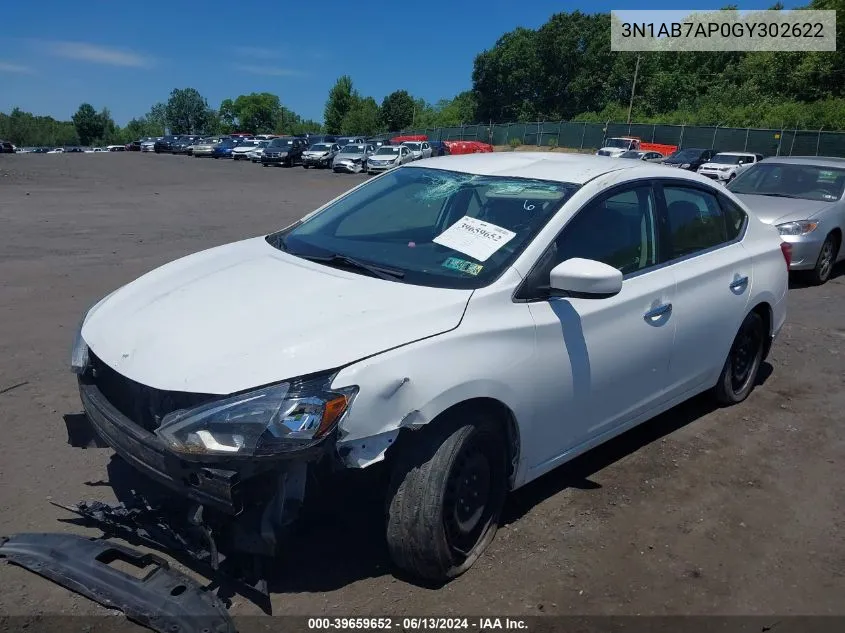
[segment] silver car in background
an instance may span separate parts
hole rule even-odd
[[[636,150],[628,150],[619,155],[618,158],[638,160],[657,163],[662,162],[665,157],[664,155],[656,151]]]
[[[247,158],[253,163],[259,163],[266,147],[268,147],[272,139],[260,140],[257,139],[257,144],[252,150],[247,153]]]
[[[845,251],[841,248],[845,225],[845,159],[824,157],[771,157],[756,163],[738,175],[727,187],[755,212],[762,221],[777,227],[783,240],[792,246],[790,270],[804,272],[811,284],[820,285],[830,278],[834,265],[845,257]]]
[[[334,158],[340,151],[340,146],[335,143],[315,143],[303,152],[302,160],[304,168],[314,167],[325,168],[332,166],[332,162]]]
[[[367,173],[376,173],[397,167],[410,162],[414,160],[410,149],[404,145],[394,146],[384,145],[376,150],[367,160]]]
[[[412,154],[414,160],[418,160],[432,157],[432,150],[430,145],[428,142],[412,141],[407,141],[401,144],[408,147]]]
[[[367,161],[370,155],[374,153],[374,149],[372,145],[362,144],[350,144],[343,147],[338,154],[336,154],[332,162],[332,167],[334,172],[338,172],[359,173],[366,169]]]
[[[196,158],[201,157],[208,157],[212,156],[213,148],[223,139],[220,137],[208,137],[202,139],[192,146],[191,154]]]

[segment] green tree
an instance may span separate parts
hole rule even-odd
[[[173,89],[165,106],[164,117],[171,134],[200,133],[206,132],[211,118],[211,112],[206,99],[195,88]]]
[[[437,111],[437,125],[447,127],[473,123],[477,121],[476,115],[477,105],[476,95],[471,91],[465,91],[460,93],[451,99],[444,99],[439,101],[436,107]]]
[[[154,136],[163,135],[167,124],[167,111],[166,104],[160,102],[153,105],[150,110],[145,116],[149,126],[149,135]]]
[[[87,103],[83,103],[79,107],[76,113],[71,117],[79,140],[82,145],[89,145],[93,139],[101,138],[103,134],[103,121],[91,104]]]
[[[474,90],[478,96],[478,117],[482,120],[506,121],[525,120],[535,117],[539,101],[538,86],[545,79],[541,74],[540,58],[538,54],[538,39],[537,32],[531,29],[519,28],[502,36],[492,49],[482,52],[475,58],[472,78]]]
[[[371,97],[364,98],[355,98],[349,110],[342,120],[341,128],[345,133],[368,136],[379,132],[381,123],[381,115],[379,107],[376,101]]]
[[[256,133],[268,133],[273,131],[277,126],[282,116],[282,107],[278,96],[270,93],[264,92],[238,96],[232,104],[231,109],[237,121],[237,125],[241,130]]]
[[[343,75],[337,81],[329,93],[324,112],[324,119],[326,132],[330,134],[339,134],[344,132],[343,127],[343,122],[345,117],[352,107],[356,96],[357,96],[353,88],[352,79],[347,75]]]
[[[414,100],[408,92],[404,90],[396,90],[383,99],[381,107],[381,112],[382,122],[388,131],[399,131],[410,126],[414,117],[414,112],[415,104]]]

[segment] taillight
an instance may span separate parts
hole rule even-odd
[[[780,245],[781,250],[788,269],[791,265],[792,253],[792,246],[790,243],[782,241]]]

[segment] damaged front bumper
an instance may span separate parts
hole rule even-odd
[[[337,161],[333,163],[333,171],[338,172],[355,173],[359,173],[364,170],[364,168],[362,161],[341,160],[343,161]]]

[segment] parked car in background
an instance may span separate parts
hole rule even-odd
[[[259,147],[260,140],[256,139],[252,139],[248,140],[243,140],[234,147],[231,154],[232,159],[236,161],[243,160],[249,160],[249,153]]]
[[[92,147],[94,148],[89,148],[84,150],[85,153],[106,153],[109,151],[105,148],[101,147]]]
[[[141,150],[142,140],[136,140],[126,144],[125,149],[127,151],[136,151],[140,152]]]
[[[347,136],[341,136],[334,139],[333,143],[334,142],[338,144],[338,146],[342,148],[350,144],[364,144],[365,140],[361,137]]]
[[[60,147],[59,148],[55,148],[46,152],[49,154],[56,154],[65,153],[65,149]]]
[[[845,189],[845,159],[822,157],[769,157],[757,162],[739,174],[727,187],[763,221],[776,227],[783,241],[791,245],[791,257],[790,270],[800,272],[812,284],[819,285],[828,281],[836,263],[845,259],[845,250],[842,246],[845,229],[845,201],[842,196]]]
[[[110,152],[121,152],[126,151],[126,145],[109,145],[105,148]]]
[[[617,158],[623,153],[628,151],[635,150],[653,151],[667,156],[677,151],[678,147],[673,145],[644,142],[639,137],[626,136],[622,137],[614,137],[603,139],[602,146],[596,153],[596,155]]]
[[[177,135],[167,135],[156,140],[154,144],[154,149],[155,153],[171,153],[173,149],[174,144],[179,141],[180,137]]]
[[[441,141],[428,141],[431,148],[431,157],[445,156],[450,154],[449,148],[447,144]]]
[[[202,138],[190,148],[191,155],[196,158],[203,157],[208,157],[212,156],[214,148],[225,137],[215,136]]]
[[[730,182],[740,173],[755,163],[763,159],[763,155],[744,152],[721,152],[712,157],[697,170],[700,174],[721,182]]]
[[[257,146],[252,149],[247,155],[248,159],[253,163],[259,163],[264,151],[271,141],[272,139],[266,140],[257,140]]]
[[[223,138],[213,147],[211,155],[213,159],[228,158],[232,158],[234,149],[241,143],[241,139],[229,137],[230,138]]]
[[[260,160],[263,166],[267,167],[271,165],[292,167],[295,164],[301,161],[305,146],[305,140],[293,137],[285,137],[273,139],[264,150]]]
[[[696,171],[704,164],[714,157],[718,153],[712,149],[689,148],[680,150],[672,154],[663,160],[662,164],[681,169],[692,171]]]
[[[42,154],[50,153],[50,149],[46,147],[36,147],[31,150],[31,153]]]
[[[161,137],[155,138],[148,138],[142,141],[141,146],[141,152],[155,152],[155,144]]]
[[[181,155],[189,153],[189,148],[193,146],[202,137],[194,135],[185,135],[182,136],[172,144],[171,153]]]
[[[320,142],[312,145],[303,152],[302,160],[304,168],[314,167],[321,168],[325,168],[330,167],[334,158],[340,150],[340,147],[335,143]]]
[[[386,139],[365,139],[364,143],[373,146],[376,150],[381,147],[386,145],[390,145],[390,141]]]
[[[662,162],[665,158],[663,154],[655,151],[635,150],[628,150],[619,155],[618,158],[626,159],[639,160],[649,162]]]
[[[7,141],[0,141],[0,153],[16,153],[16,148],[11,142]]]
[[[372,146],[361,143],[359,144],[349,144],[343,147],[334,157],[332,163],[333,172],[341,172],[358,173],[366,169],[367,160],[374,151]]]
[[[82,316],[74,334],[71,366],[77,379],[87,437],[102,436],[139,478],[167,487],[169,510],[151,515],[174,529],[212,530],[226,558],[236,550],[288,553],[301,544],[286,538],[304,508],[362,468],[385,469],[384,501],[367,505],[383,523],[387,554],[406,575],[441,585],[470,569],[495,537],[509,493],[700,393],[725,406],[743,402],[757,385],[760,368],[786,319],[788,276],[782,240],[728,190],[696,174],[645,163],[545,152],[518,156],[495,153],[417,162],[366,182],[277,232],[220,246],[167,264],[112,292]],[[198,503],[216,511],[199,513]]]
[[[412,154],[414,160],[418,160],[431,157],[432,153],[431,147],[428,141],[406,141],[401,144],[408,147]]]
[[[84,153],[84,149],[81,147],[75,146],[73,147],[65,148],[65,152],[68,153]]]
[[[367,173],[377,173],[391,169],[413,161],[413,156],[411,150],[404,145],[386,145],[376,149],[374,153],[367,159],[366,167]]]

